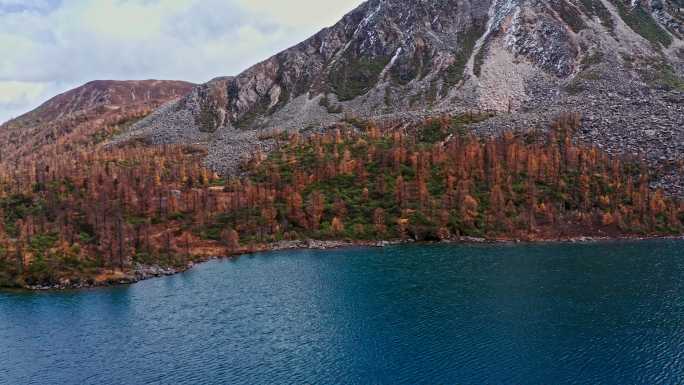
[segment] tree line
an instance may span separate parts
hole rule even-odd
[[[257,153],[245,160],[239,177],[223,178],[203,166],[204,148],[197,146],[148,146],[134,143],[121,147],[96,149],[85,146],[0,167],[0,285],[54,283],[63,277],[91,279],[108,271],[129,271],[136,264],[183,265],[198,258],[256,250],[277,241],[309,238],[362,240],[409,239],[427,241],[469,237],[534,240],[577,236],[662,235],[682,233],[684,217],[684,204],[650,188],[649,170],[637,161],[611,156],[595,148],[576,144],[573,136],[580,124],[580,116],[566,113],[554,121],[546,132],[505,133],[487,138],[472,136],[466,128],[477,116],[445,116],[410,125],[358,122],[311,134],[285,133],[275,134],[276,149],[268,154]]]

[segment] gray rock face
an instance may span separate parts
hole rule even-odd
[[[585,115],[584,139],[616,152],[641,152],[653,155],[655,165],[682,160],[681,138],[684,55],[682,1],[576,0],[369,0],[342,18],[337,24],[233,77],[215,79],[196,88],[190,95],[161,109],[138,124],[120,140],[141,136],[153,143],[206,142],[211,152],[206,163],[219,172],[231,173],[241,157],[269,144],[258,140],[257,130],[270,129],[298,130],[329,125],[348,117],[401,119],[408,116],[427,116],[479,108],[498,111],[501,116],[477,130],[487,132],[507,129],[517,124],[540,122],[553,111],[579,111]],[[654,135],[638,135],[644,130],[654,130]]]
[[[520,8],[520,11],[514,14],[510,29],[506,35],[507,48],[516,55],[526,57],[537,66],[547,72],[561,78],[569,76],[574,72],[579,52],[575,41],[571,38],[570,33],[566,26],[551,16],[544,14],[540,15],[532,14],[530,9]]]

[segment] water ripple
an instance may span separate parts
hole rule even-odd
[[[147,281],[131,287],[64,293],[0,293],[0,385],[31,384],[219,384],[309,383],[324,384],[355,383],[390,384],[480,383],[497,384],[574,384],[578,383],[629,384],[684,383],[684,261],[681,241],[624,242],[585,245],[455,246],[406,246],[376,250],[294,251],[241,257],[237,261],[211,262],[183,275]]]

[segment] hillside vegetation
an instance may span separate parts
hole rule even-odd
[[[574,144],[572,136],[580,121],[577,115],[562,115],[545,135],[534,132],[483,139],[468,135],[468,124],[487,117],[464,115],[431,119],[410,127],[359,122],[308,135],[273,132],[278,148],[268,155],[257,153],[243,165],[243,176],[225,180],[202,166],[205,148],[179,145],[154,147],[135,145],[91,151],[75,151],[23,164],[22,168],[2,166],[0,176],[0,286],[49,285],[62,282],[100,284],[133,274],[137,265],[156,265],[182,268],[190,262],[214,256],[267,249],[274,241],[303,239],[362,240],[413,239],[423,241],[449,240],[464,237],[534,240],[600,235],[611,236],[659,236],[683,232],[684,205],[650,189],[648,169],[634,161],[611,157],[597,149]]]

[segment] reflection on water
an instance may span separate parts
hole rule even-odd
[[[164,383],[182,384],[265,383],[488,383],[567,384],[571,383],[640,384],[684,383],[684,254],[682,241],[647,241],[579,245],[453,246],[438,245],[325,251],[295,251],[244,256],[235,261],[211,262],[183,275],[146,281],[131,287],[64,293],[0,293],[0,384],[131,384]]]

